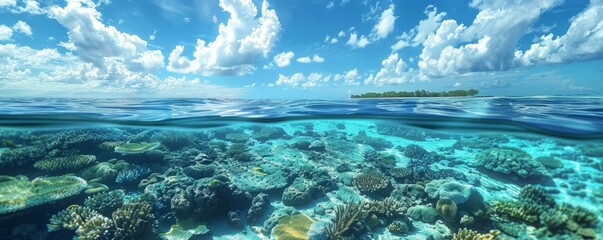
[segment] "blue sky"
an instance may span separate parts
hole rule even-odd
[[[598,94],[603,93],[603,0],[508,0],[437,1],[307,0],[166,0],[130,1],[48,0],[0,0],[0,96],[17,97],[192,97],[261,98],[312,98],[341,99],[353,94],[375,91],[426,89],[432,91],[475,88],[485,95]]]

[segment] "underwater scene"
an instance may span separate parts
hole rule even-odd
[[[602,239],[603,159],[601,98],[546,98],[477,98],[428,100],[414,99],[322,101],[265,101],[263,105],[274,108],[256,108],[258,100],[109,100],[87,101],[61,100],[28,101],[16,99],[3,99],[0,139],[0,239],[326,239]],[[560,112],[552,105],[569,107],[573,110]],[[496,115],[513,116],[514,120],[504,119]]]

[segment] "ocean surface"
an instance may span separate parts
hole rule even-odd
[[[90,99],[0,98],[0,239],[384,239],[603,239],[603,96],[537,96],[529,97],[422,98],[330,100],[141,99]]]

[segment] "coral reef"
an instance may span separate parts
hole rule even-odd
[[[366,213],[363,209],[365,204],[353,203],[354,202],[343,205],[338,205],[335,209],[335,216],[332,220],[332,222],[326,229],[327,236],[331,239],[341,239],[348,235],[351,227],[358,221],[366,217]]]
[[[448,222],[454,222],[457,215],[457,207],[456,202],[450,199],[439,199],[436,205],[436,209],[438,213],[442,218]]]
[[[453,234],[453,240],[492,240],[496,239],[499,234],[500,236],[500,232],[495,230],[489,232],[489,233],[485,234],[481,234],[476,231],[463,228],[458,231],[458,232]]]
[[[84,202],[83,206],[96,211],[104,216],[111,216],[111,214],[120,207],[122,206],[125,200],[125,192],[122,190],[112,190],[112,191],[100,193],[88,197]]]
[[[130,169],[126,169],[121,171],[117,174],[115,182],[120,183],[126,183],[130,182],[130,183],[135,181],[146,176],[151,173],[151,169],[147,167],[143,167],[138,165],[133,165]]]
[[[316,190],[316,183],[310,180],[300,177],[296,178],[292,184],[284,190],[282,197],[283,204],[289,206],[293,206],[302,205],[307,203],[312,200],[313,195]]]
[[[273,229],[273,235],[276,240],[292,240],[297,239],[301,240],[303,239],[307,239],[307,234],[314,220],[307,216],[303,214],[293,214],[295,215],[286,216],[280,219],[277,224]]]
[[[122,145],[115,147],[115,151],[116,153],[127,154],[139,154],[156,149],[157,148],[162,144],[158,142],[141,142],[139,143],[126,143]]]
[[[258,141],[263,142],[268,140],[277,139],[287,139],[286,135],[287,135],[286,131],[282,128],[278,127],[267,126],[261,127],[258,131],[254,131],[254,132],[251,137]]]
[[[249,147],[246,145],[242,143],[234,143],[228,147],[227,153],[230,158],[231,159],[235,161],[248,162],[253,161],[255,157],[250,151]]]
[[[437,210],[430,206],[423,205],[419,205],[417,206],[409,207],[406,213],[409,217],[415,220],[427,223],[433,223],[435,222],[438,215],[438,214]]]
[[[387,228],[391,233],[398,234],[405,234],[409,232],[409,227],[405,222],[399,221],[395,221],[390,224],[389,224]]]
[[[527,178],[525,179],[534,178],[547,177],[548,173],[542,164],[532,159],[531,155],[520,149],[512,147],[503,147],[501,148],[496,148],[482,151],[476,155],[472,166],[480,167],[495,172],[505,174],[510,174],[522,178]]]
[[[264,193],[259,193],[259,194],[255,196],[252,200],[251,206],[248,211],[247,216],[247,222],[252,225],[258,223],[259,219],[264,213],[266,211],[270,204],[268,197],[268,195]]]
[[[440,199],[453,200],[455,204],[461,204],[466,202],[471,196],[474,190],[473,186],[459,181],[445,179],[447,180],[434,180],[430,182],[425,185],[425,191],[431,199]]]
[[[49,232],[57,231],[63,229],[74,230],[77,236],[77,239],[86,240],[111,239],[113,228],[113,224],[110,219],[101,215],[95,211],[88,208],[76,205],[72,205],[66,209],[54,215],[50,219],[50,224],[47,225]]]
[[[16,178],[12,180],[0,182],[0,214],[4,214],[9,213],[58,200],[66,198],[80,193],[87,185],[87,181],[75,176],[57,176],[53,177],[39,177],[31,181],[24,178]]]
[[[141,200],[136,200],[129,203],[125,204],[114,212],[113,211],[112,217],[115,228],[115,232],[114,239],[118,240],[137,239],[145,239],[155,232],[156,226],[155,217],[153,213],[153,207],[151,203]]]
[[[370,146],[374,149],[379,151],[384,149],[393,147],[392,143],[384,139],[371,137],[366,134],[366,132],[361,130],[362,131],[359,131],[357,135],[353,138],[355,142],[366,145]]]
[[[354,178],[353,183],[356,188],[361,192],[367,194],[375,194],[379,195],[384,193],[391,189],[391,183],[382,173],[372,170],[363,173]]]
[[[74,155],[76,156],[60,157],[62,158],[39,160],[34,165],[35,168],[46,171],[76,171],[81,169],[90,165],[96,161],[96,156],[92,155]]]

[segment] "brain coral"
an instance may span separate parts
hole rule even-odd
[[[527,153],[521,149],[510,147],[503,147],[501,148],[496,148],[485,150],[477,154],[473,163],[472,166],[485,168],[485,169],[504,174],[510,174],[518,176],[525,179],[545,176],[549,175],[543,165],[536,161]]]

